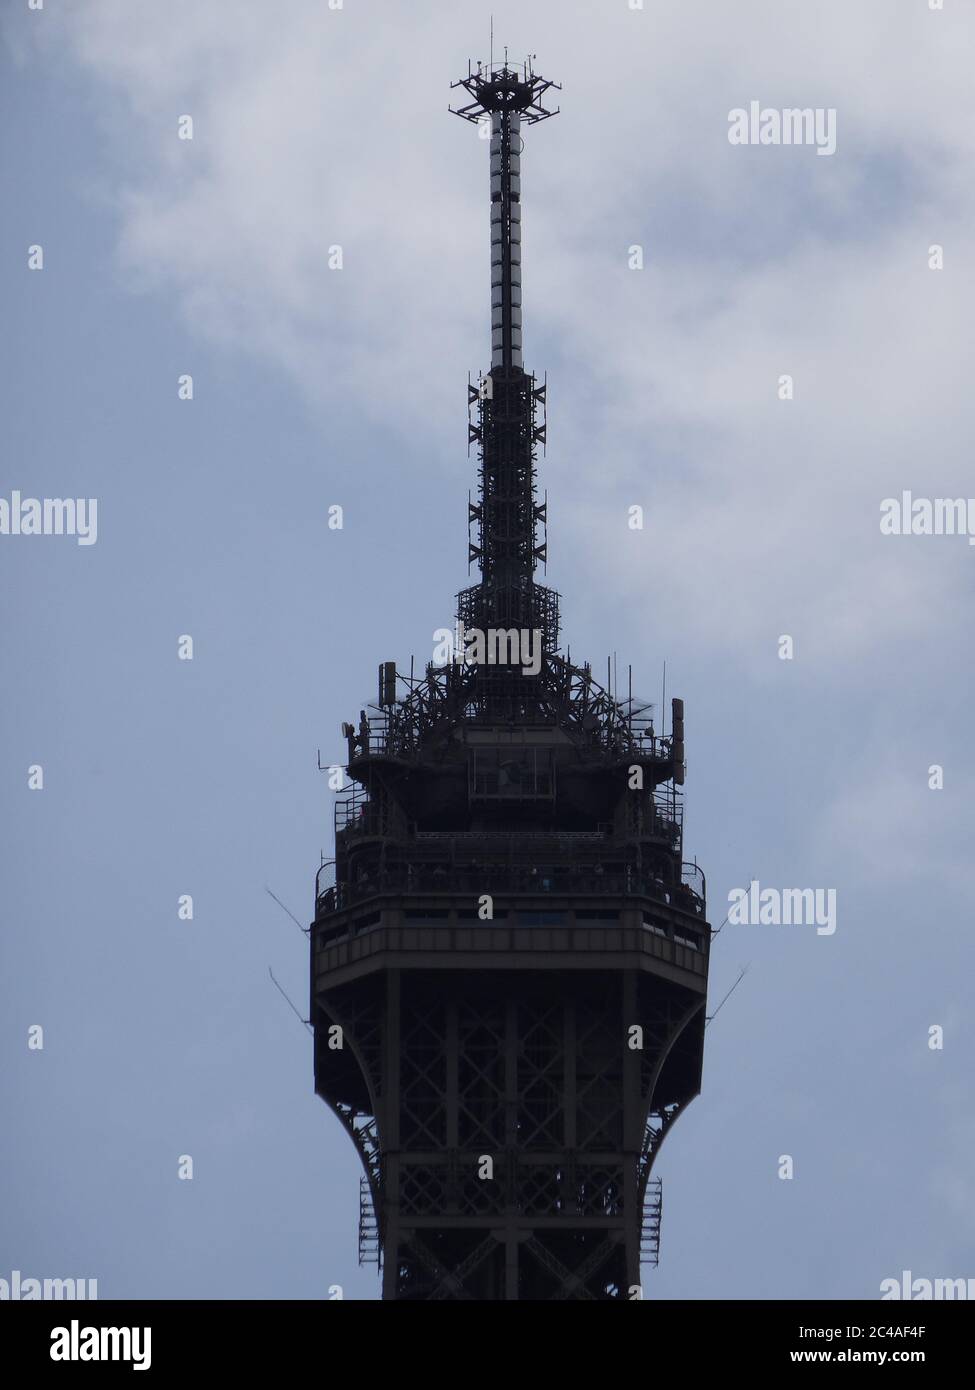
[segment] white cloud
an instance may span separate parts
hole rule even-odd
[[[877,546],[879,500],[902,487],[948,496],[966,489],[971,418],[966,365],[973,278],[963,250],[974,204],[967,174],[975,139],[965,112],[971,17],[885,1],[774,7],[758,3],[597,7],[546,2],[495,6],[495,33],[534,47],[541,70],[565,81],[562,117],[529,133],[525,161],[526,344],[531,362],[553,367],[551,449],[543,480],[553,488],[553,580],[564,556],[578,554],[597,587],[659,590],[662,574],[684,627],[733,654],[767,631],[793,630],[841,665],[869,649],[892,662],[960,582],[956,542],[942,540],[934,569],[921,541]],[[121,260],[129,275],[174,295],[192,329],[291,373],[323,415],[339,393],[368,407],[368,419],[426,435],[431,459],[460,453],[463,374],[485,361],[487,340],[486,153],[473,132],[446,117],[447,81],[484,30],[482,6],[378,3],[294,3],[284,11],[223,0],[134,7],[125,0],[96,0],[52,21],[105,99],[104,114],[126,148],[117,185]],[[839,149],[827,160],[804,148],[738,149],[727,144],[727,112],[755,98],[769,105],[836,106]],[[648,505],[653,525],[636,541],[624,531],[629,502]],[[625,248],[646,241],[648,269],[629,273]],[[927,270],[927,246],[946,245],[946,271]],[[779,374],[795,376],[795,402],[775,400]],[[176,141],[176,118],[194,115],[195,141]],[[327,247],[342,243],[346,269],[328,272]]]

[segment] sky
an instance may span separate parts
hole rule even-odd
[[[685,853],[705,868],[712,925],[748,883],[836,891],[837,927],[727,924],[711,947],[711,1010],[748,970],[707,1030],[703,1090],[661,1149],[664,1204],[660,1267],[645,1271],[647,1298],[878,1298],[885,1277],[975,1277],[972,973],[972,549],[962,535],[883,535],[884,498],[967,498],[972,489],[973,145],[971,62],[975,12],[960,0],[738,0],[589,0],[414,1],[126,0],[12,0],[3,13],[0,403],[4,424],[0,496],[97,498],[98,537],[0,535],[2,894],[0,1276],[96,1278],[101,1298],[282,1298],[378,1298],[375,1272],[357,1267],[358,1158],[338,1122],[313,1092],[311,1038],[269,976],[306,1013],[307,941],[267,890],[307,923],[320,853],[330,855],[333,793],[315,765],[344,761],[340,725],[372,697],[378,661],[425,662],[467,579],[466,377],[490,365],[487,145],[447,111],[451,84],[494,43],[562,84],[559,116],[527,132],[522,164],[525,361],[549,382],[549,437],[538,480],[549,497],[549,566],[573,659],[632,666],[636,693],[684,697],[687,746]],[[837,149],[729,142],[729,112],[750,106],[834,110]]]

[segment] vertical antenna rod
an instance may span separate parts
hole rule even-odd
[[[549,89],[561,90],[560,85],[536,75],[528,66],[523,75],[505,61],[501,68],[482,68],[453,84],[452,88],[463,87],[473,99],[467,106],[450,110],[476,125],[490,120],[491,239],[492,255],[492,367],[522,368],[521,333],[521,238],[520,163],[522,123],[535,124],[559,112],[546,109],[541,100]]]

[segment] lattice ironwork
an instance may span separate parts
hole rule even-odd
[[[469,1003],[458,1011],[458,1146],[465,1149],[486,1149],[492,1152],[504,1143],[505,1125],[504,1012],[498,1004]]]
[[[403,1214],[421,1216],[434,1215],[445,1210],[447,1205],[448,1183],[448,1172],[446,1167],[427,1163],[415,1164],[405,1162],[400,1165],[399,1182],[399,1204]]]
[[[446,1081],[447,1052],[444,1028],[444,1007],[431,1002],[429,1013],[414,1014],[404,1032],[400,1049],[401,1067],[400,1092],[402,1110],[400,1119],[401,1141],[415,1148],[442,1147],[446,1142],[446,1111],[444,1094]]]
[[[582,1004],[577,1013],[577,1141],[581,1150],[616,1149],[621,1142],[620,1115],[621,1076],[623,1061],[617,1019],[595,1004]]]
[[[472,1155],[470,1160],[463,1167],[460,1182],[460,1196],[459,1211],[466,1216],[479,1216],[499,1214],[505,1210],[508,1198],[506,1169],[502,1160],[493,1161],[493,1174],[489,1179],[478,1176],[479,1155]]]
[[[533,1003],[526,1003],[519,1011],[519,1054],[517,1083],[520,1100],[518,1119],[519,1147],[524,1151],[533,1149],[558,1150],[565,1142],[564,1087],[565,1040],[564,1007],[560,1002],[541,1009]]]

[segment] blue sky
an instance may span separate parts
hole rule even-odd
[[[487,150],[447,111],[448,83],[486,48],[487,12],[470,3],[234,4],[46,3],[41,13],[11,6],[4,19],[2,277],[3,494],[98,497],[99,541],[0,536],[3,863],[2,1162],[0,1273],[98,1278],[101,1297],[281,1297],[377,1297],[375,1277],[356,1268],[357,1159],[312,1086],[310,1040],[267,976],[305,1005],[305,941],[264,887],[306,920],[320,851],[331,845],[331,795],[315,764],[342,758],[340,727],[371,695],[379,660],[424,661],[466,578],[466,377],[488,364]],[[494,3],[495,34],[563,84],[562,115],[528,134],[523,164],[526,364],[549,374],[549,572],[575,659],[632,661],[636,691],[684,696],[689,744],[685,849],[704,865],[715,926],[734,887],[763,884],[836,888],[838,928],[725,927],[712,950],[712,1000],[750,971],[708,1031],[703,1092],[665,1144],[662,1264],[647,1276],[649,1297],[877,1297],[882,1278],[975,1276],[971,1018],[972,550],[961,537],[881,537],[878,507],[888,495],[966,496],[971,492],[972,136],[967,112],[972,15],[953,1],[801,5]],[[837,150],[729,146],[727,112],[749,103],[837,108]],[[194,1156],[194,1181],[177,1181],[178,1155]],[[27,271],[27,246],[41,243],[44,271]],[[795,400],[777,399],[779,374],[794,375]],[[930,244],[945,245],[945,270],[928,270]],[[181,633],[194,636],[194,661],[176,660]],[[194,115],[194,141],[176,140],[181,114]],[[628,270],[627,248],[645,246],[645,270]],[[632,503],[646,508],[645,530],[627,530]],[[177,400],[177,377],[190,372],[195,399]],[[44,791],[26,788],[32,763],[44,765]],[[182,893],[194,895],[194,921],[176,918]],[[779,1155],[793,1155],[796,1178],[778,1180]],[[344,270],[327,270],[330,244],[343,245]],[[32,1024],[44,1025],[44,1051],[25,1045]],[[944,766],[944,791],[927,788],[933,763]],[[786,632],[797,657],[777,659]]]

